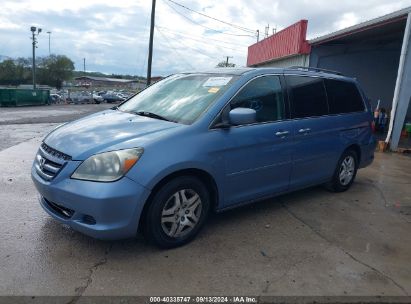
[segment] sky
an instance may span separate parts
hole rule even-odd
[[[411,0],[388,1],[384,0],[261,0],[257,1],[241,0],[172,0],[191,9],[235,25],[236,27],[208,18],[179,6],[169,0],[157,0],[156,10],[152,75],[165,75],[188,70],[202,70],[214,67],[228,55],[230,61],[239,66],[245,66],[248,46],[256,42],[255,30],[260,29],[260,38],[264,35],[265,27],[269,25],[271,34],[274,27],[278,31],[302,19],[308,19],[308,38],[314,38],[410,6]],[[49,35],[46,31],[50,31],[51,53],[66,55],[74,61],[76,70],[83,70],[83,58],[86,58],[86,70],[107,73],[146,75],[150,21],[151,0],[72,0],[68,1],[54,0],[2,0],[2,7],[0,11],[0,56],[17,57],[31,57],[30,26],[37,26],[43,30],[38,37],[38,46],[35,56],[47,56],[49,52]]]

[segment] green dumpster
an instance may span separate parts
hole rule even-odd
[[[38,89],[34,90],[30,89],[12,89],[6,88],[8,89],[0,89],[0,106],[3,107],[25,106],[44,105],[48,103],[50,94],[50,90]]]

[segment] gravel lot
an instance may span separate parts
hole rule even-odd
[[[195,241],[181,248],[163,251],[148,245],[142,238],[113,242],[105,242],[92,239],[59,224],[49,217],[40,207],[30,176],[31,163],[43,136],[60,123],[113,106],[112,105],[73,105],[21,108],[0,108],[0,252],[0,295],[61,295],[69,297],[67,302],[75,303],[82,295],[243,295],[264,296],[294,295],[315,296],[406,296],[411,294],[411,157],[394,154],[376,154],[376,159],[372,166],[359,171],[356,182],[347,193],[330,193],[319,187],[313,188],[261,202],[225,213],[213,215],[205,228]]]

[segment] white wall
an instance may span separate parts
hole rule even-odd
[[[270,67],[285,68],[293,66],[308,66],[309,62],[309,55],[295,55],[297,56],[293,56],[278,60],[273,61],[266,63],[260,64],[253,67]]]

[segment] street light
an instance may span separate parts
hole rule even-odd
[[[35,65],[35,49],[37,46],[37,41],[36,36],[38,36],[42,31],[42,29],[40,28],[36,28],[35,26],[31,26],[30,31],[31,29],[32,35],[32,57],[33,55],[32,62],[32,70],[33,86],[33,90],[36,89],[35,70],[36,66]],[[37,30],[37,35],[36,33]]]

